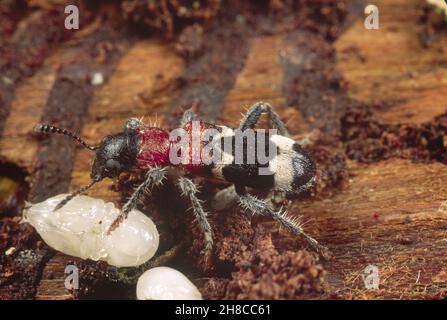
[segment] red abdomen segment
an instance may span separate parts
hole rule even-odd
[[[170,150],[169,134],[165,131],[161,129],[153,127],[145,127],[141,128],[137,128],[136,130],[139,136],[139,151],[137,157],[137,166],[139,169],[146,170],[152,167],[165,165],[169,163],[169,148]]]

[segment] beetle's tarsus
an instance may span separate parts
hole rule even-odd
[[[258,102],[251,107],[250,108],[241,121],[239,128],[242,132],[243,131],[250,128],[251,130],[256,125],[262,113],[266,113],[269,115],[272,125],[277,129],[279,134],[283,136],[289,136],[288,131],[285,125],[276,112],[272,108],[270,104],[262,102]]]

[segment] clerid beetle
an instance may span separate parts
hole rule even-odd
[[[55,210],[60,208],[73,198],[89,189],[92,185],[105,178],[117,178],[122,172],[145,172],[145,180],[135,190],[123,207],[122,213],[112,225],[108,232],[113,231],[132,209],[136,207],[139,198],[147,191],[162,183],[166,176],[166,167],[179,167],[183,172],[177,184],[184,196],[189,200],[197,222],[204,234],[205,243],[203,253],[207,259],[213,244],[213,232],[201,200],[197,197],[198,188],[190,178],[198,176],[224,180],[234,185],[239,205],[253,214],[270,216],[293,234],[303,236],[316,251],[324,254],[327,249],[303,231],[302,226],[297,219],[289,217],[283,209],[275,210],[267,201],[247,192],[247,189],[279,191],[289,194],[296,194],[308,189],[314,184],[316,175],[316,167],[314,161],[298,142],[290,138],[284,124],[268,103],[258,102],[251,107],[241,121],[239,128],[234,129],[224,126],[220,126],[198,120],[195,114],[190,110],[184,111],[180,127],[187,142],[179,152],[189,156],[178,161],[178,139],[173,139],[172,134],[158,127],[145,125],[141,120],[132,118],[126,122],[121,132],[104,137],[98,146],[91,146],[69,131],[49,125],[40,124],[35,129],[40,132],[63,134],[71,137],[87,148],[97,153],[91,171],[91,183],[72,193],[59,203]],[[215,133],[212,139],[208,141],[215,150],[223,150],[226,161],[208,161],[195,155],[201,154],[207,141],[201,140],[195,147],[193,141],[209,130]],[[254,127],[262,114],[267,114],[276,133],[268,134]],[[274,154],[267,163],[261,163],[258,156],[250,156],[261,146],[268,146],[270,154]],[[239,157],[235,143],[240,135],[245,135],[253,130],[254,146],[247,146],[246,139],[238,140],[244,142]],[[261,173],[262,169],[267,169],[271,172]]]

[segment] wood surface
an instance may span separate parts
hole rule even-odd
[[[443,297],[447,292],[447,172],[445,165],[438,163],[422,164],[400,159],[391,159],[370,164],[348,160],[349,181],[347,187],[331,195],[294,202],[289,212],[305,217],[307,232],[332,250],[335,259],[322,262],[327,272],[326,280],[336,293],[345,298],[401,299]],[[388,106],[385,110],[378,109],[374,111],[381,121],[388,123],[420,123],[428,121],[447,110],[447,33],[437,33],[435,43],[429,48],[422,48],[417,35],[423,27],[418,21],[422,3],[417,0],[377,0],[376,4],[380,10],[380,30],[368,30],[364,28],[362,14],[343,32],[333,45],[336,51],[336,68],[349,83],[348,97],[366,104],[384,104]],[[170,118],[185,106],[173,111],[170,103],[177,98],[169,89],[189,66],[176,54],[170,42],[152,39],[139,39],[125,49],[105,83],[95,88],[83,121],[82,136],[91,143],[97,143],[104,135],[118,131],[128,117],[143,117],[147,121],[155,121],[161,125],[172,125]],[[283,93],[281,58],[287,52],[286,35],[282,33],[267,34],[255,35],[247,42],[249,49],[242,68],[235,77],[233,86],[226,94],[218,120],[224,124],[236,126],[246,107],[257,101],[266,101],[275,106],[293,134],[309,132],[311,125],[302,115],[299,105],[289,105]],[[31,181],[37,159],[39,143],[31,134],[34,125],[40,121],[60,68],[76,48],[76,43],[67,42],[56,47],[33,75],[24,79],[17,87],[0,141],[0,157],[26,169]],[[74,259],[57,252],[46,265],[36,293],[36,299],[72,299],[63,285],[65,263]],[[75,190],[89,181],[92,152],[78,148],[74,157],[69,190]],[[379,267],[380,283],[379,290],[367,290],[363,282],[364,270],[369,264]],[[105,181],[92,188],[90,195],[117,202],[119,194],[110,190],[110,181]],[[277,235],[292,241],[282,231]]]

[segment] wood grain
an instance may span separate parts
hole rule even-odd
[[[440,297],[447,292],[447,282],[439,280],[446,271],[447,260],[447,188],[444,182],[447,177],[447,171],[443,164],[415,164],[405,160],[390,160],[371,165],[361,165],[351,161],[349,165],[351,178],[347,189],[331,198],[294,203],[292,210],[302,215],[308,231],[331,249],[335,259],[324,264],[328,271],[328,282],[334,287],[336,292],[347,298],[391,298],[398,299]],[[368,265],[376,265],[379,269],[380,283],[379,290],[367,290],[363,282],[364,270]]]

